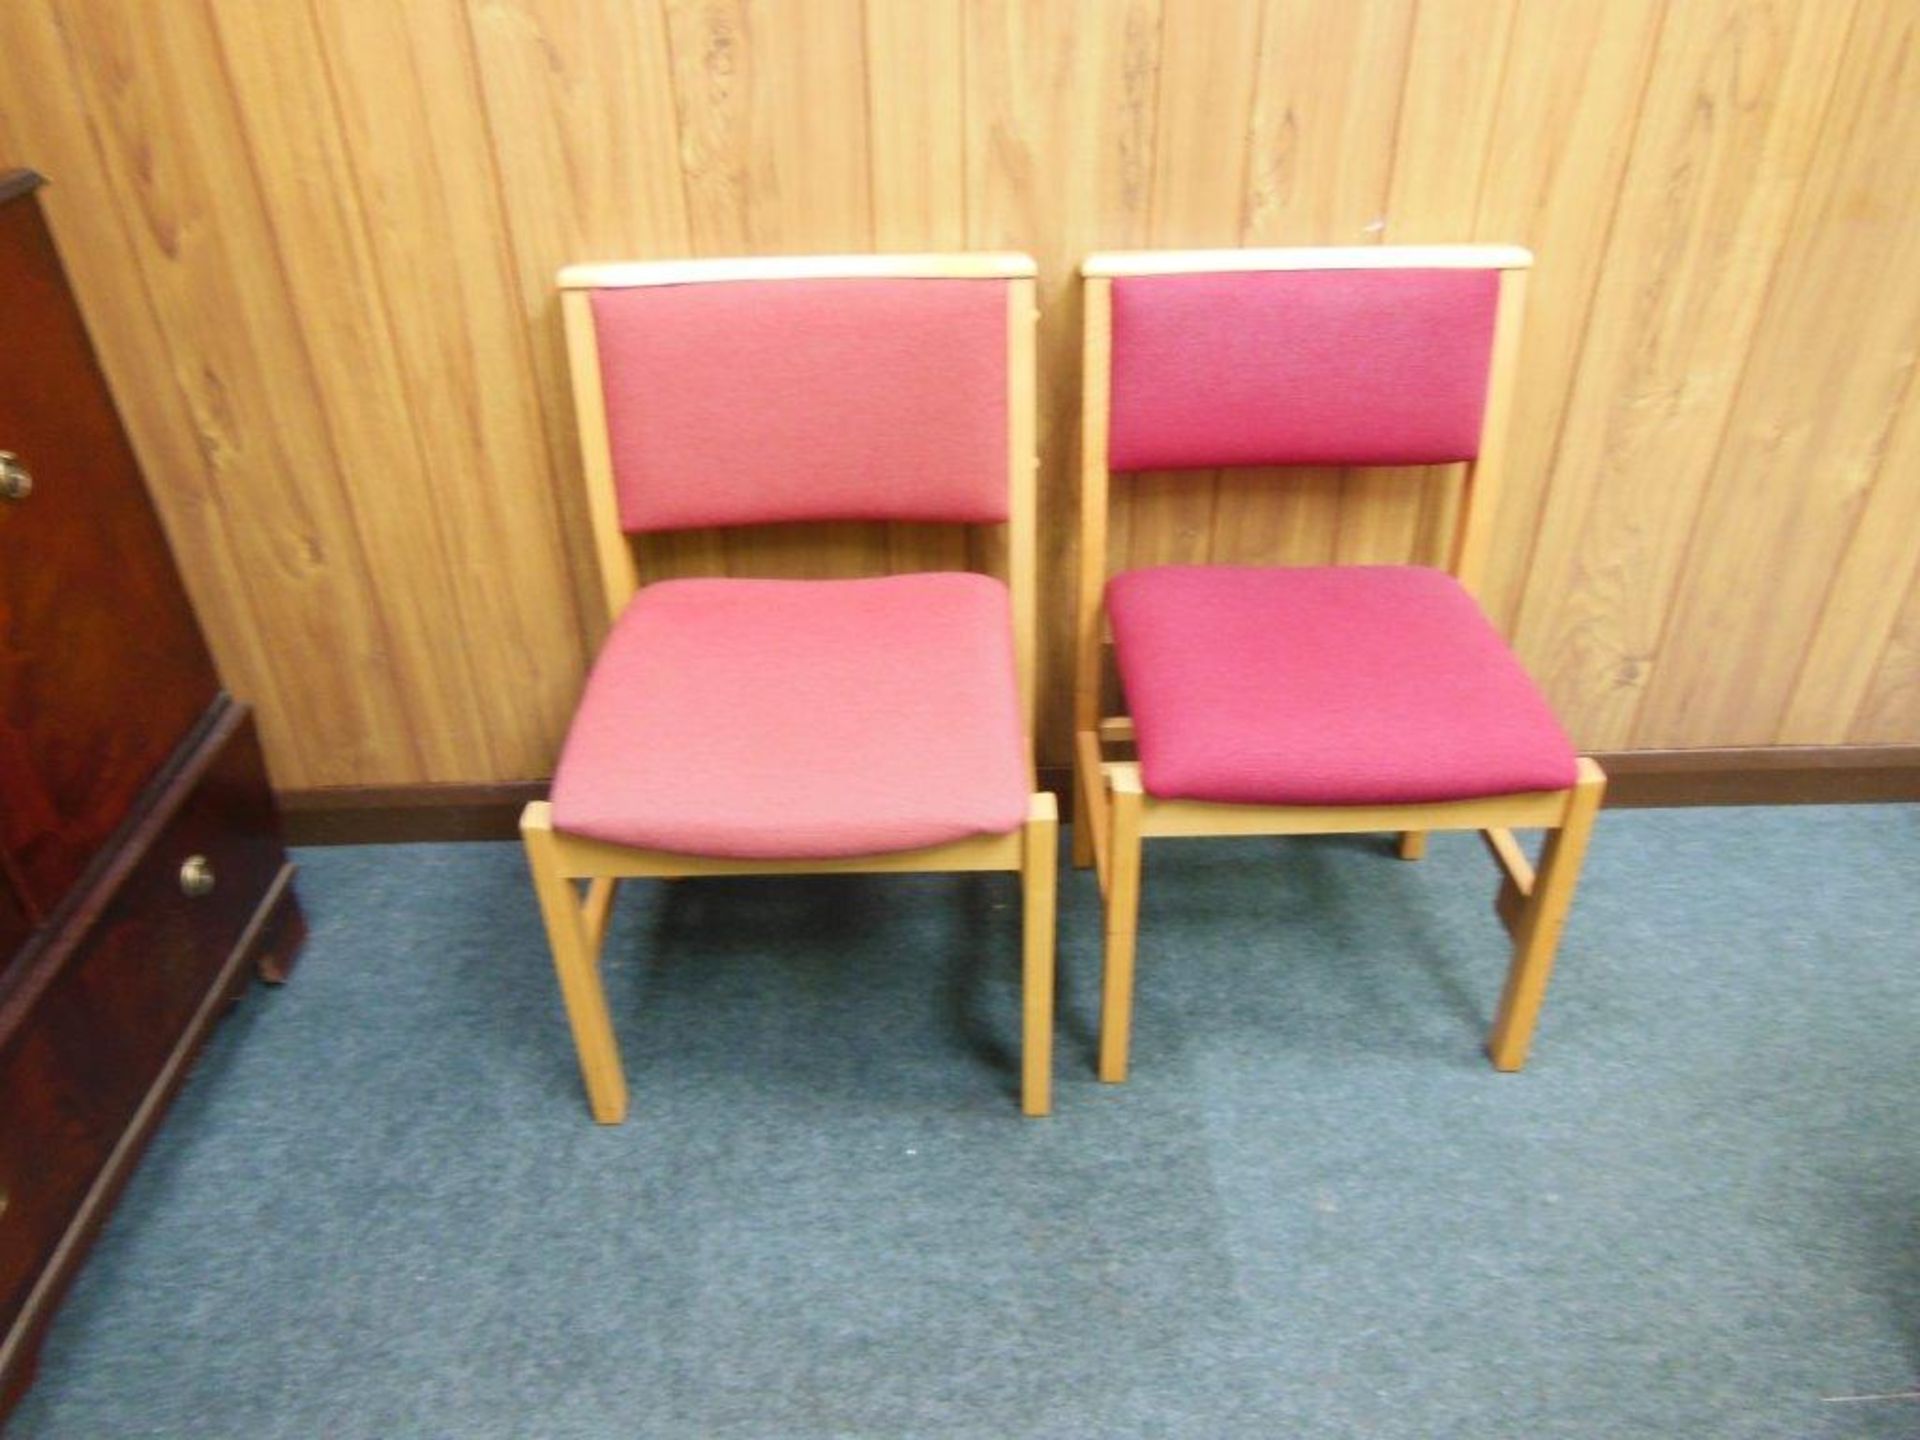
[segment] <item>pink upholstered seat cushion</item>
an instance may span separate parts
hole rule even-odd
[[[731,858],[818,858],[899,851],[1018,828],[1027,813],[1028,774],[1017,695],[1009,602],[1004,585],[983,575],[938,573],[836,581],[697,579],[664,582],[643,588],[620,616],[596,662],[552,784],[554,823],[561,831],[643,848]]]
[[[1417,803],[1566,788],[1575,780],[1576,754],[1548,705],[1470,595],[1443,571],[1411,567],[1251,568],[1160,567],[1116,575],[1106,591],[1118,666],[1137,733],[1143,785],[1154,796],[1243,804],[1322,806]]]

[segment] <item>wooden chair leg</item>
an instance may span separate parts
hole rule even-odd
[[[582,919],[590,952],[597,957],[601,951],[612,908],[620,883],[615,877],[600,877],[590,881],[582,910]]]
[[[1410,861],[1416,861],[1424,857],[1427,847],[1428,832],[1420,831],[1406,831],[1401,834],[1398,850],[1399,859]]]
[[[1118,1084],[1126,1079],[1129,1055],[1142,851],[1140,828],[1142,795],[1130,781],[1123,788],[1116,787],[1109,792],[1107,844],[1108,881],[1105,899],[1104,953],[1098,1071],[1101,1081]]]
[[[1487,1046],[1496,1069],[1515,1072],[1524,1065],[1587,849],[1595,817],[1604,794],[1606,777],[1596,762],[1582,758],[1579,777],[1561,826],[1548,834],[1529,894],[1514,929],[1513,958]]]
[[[1078,869],[1086,869],[1094,865],[1095,857],[1090,789],[1090,783],[1098,783],[1097,776],[1090,782],[1080,766],[1076,764],[1073,777],[1074,811],[1071,829],[1071,864]]]
[[[598,946],[590,943],[587,912],[594,904],[591,893],[584,907],[562,871],[552,832],[547,826],[523,824],[523,838],[593,1118],[601,1124],[618,1124],[625,1119],[628,1105],[627,1091],[598,968]]]
[[[1073,839],[1077,847],[1084,843],[1095,871],[1098,885],[1104,894],[1108,881],[1110,844],[1107,833],[1111,824],[1111,801],[1108,792],[1098,732],[1088,731],[1076,735],[1074,757],[1075,766],[1076,822]]]
[[[1023,986],[1022,1111],[1028,1116],[1045,1116],[1051,1112],[1052,1053],[1054,1023],[1058,817],[1054,796],[1045,793],[1034,796],[1024,831],[1021,870],[1023,910]]]

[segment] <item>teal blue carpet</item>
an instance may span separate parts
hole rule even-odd
[[[1002,876],[719,881],[628,887],[610,940],[609,986],[635,1103],[623,1129],[589,1123],[520,855],[506,845],[311,850],[300,856],[313,937],[292,985],[255,993],[220,1029],[74,1290],[10,1434],[22,1437],[756,1437],[1089,1437],[1741,1437],[1920,1436],[1920,1342],[1920,808],[1866,808],[1605,814],[1528,1071],[1496,1075],[1478,1050],[1504,967],[1490,862],[1472,837],[1439,837],[1427,862],[1397,863],[1382,836],[1315,841],[1159,842],[1149,853],[1133,1080],[1113,1089],[1091,1078],[1098,986],[1095,892],[1084,875],[1066,881],[1056,1116],[1024,1122],[1015,1111],[1017,899]]]

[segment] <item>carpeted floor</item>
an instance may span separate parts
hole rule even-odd
[[[987,876],[629,885],[610,944],[610,988],[635,1104],[623,1129],[589,1123],[519,851],[504,845],[311,850],[300,857],[314,937],[291,986],[254,995],[221,1028],[75,1288],[9,1434],[21,1437],[996,1437],[1741,1437],[1920,1436],[1920,1398],[1920,1370],[1920,807],[1607,814],[1527,1073],[1496,1075],[1478,1050],[1504,965],[1489,860],[1472,837],[1437,837],[1429,861],[1399,864],[1381,839],[1157,843],[1150,849],[1133,1081],[1108,1089],[1091,1078],[1098,939],[1092,882],[1075,874],[1063,888],[1063,1002],[1055,1117],[1023,1122],[1014,1106],[1017,909],[1011,881]]]

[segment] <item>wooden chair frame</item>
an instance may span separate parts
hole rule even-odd
[[[618,885],[626,877],[1005,871],[1021,876],[1023,903],[1023,998],[1022,1111],[1036,1117],[1050,1112],[1055,940],[1057,814],[1053,795],[1035,789],[1024,825],[1013,831],[910,851],[832,859],[736,860],[624,847],[558,831],[548,801],[531,802],[522,813],[521,830],[593,1116],[601,1124],[624,1120],[629,1097],[597,965]],[[1008,518],[1004,530],[1004,575],[1011,597],[1019,691],[1032,774],[1032,739],[1036,700],[1037,496],[1034,262],[1023,254],[962,254],[796,257],[570,266],[558,277],[575,407],[596,554],[610,620],[620,614],[642,583],[634,548],[619,519],[590,291],[603,288],[779,279],[906,278],[1005,279],[1008,283]]]
[[[1076,808],[1072,831],[1074,864],[1095,867],[1106,906],[1099,1074],[1107,1082],[1124,1081],[1128,1066],[1143,840],[1158,837],[1319,834],[1398,830],[1402,859],[1419,859],[1430,830],[1477,830],[1503,871],[1494,909],[1512,939],[1512,961],[1487,1044],[1493,1065],[1506,1072],[1523,1067],[1606,780],[1597,762],[1581,757],[1575,785],[1565,790],[1431,804],[1352,807],[1270,807],[1156,798],[1144,791],[1137,762],[1108,755],[1135,738],[1130,718],[1100,714],[1108,648],[1103,595],[1108,574],[1109,431],[1112,360],[1112,281],[1118,277],[1205,272],[1382,268],[1473,268],[1499,271],[1499,298],[1478,456],[1463,465],[1457,520],[1435,561],[1474,592],[1484,571],[1516,378],[1529,251],[1513,246],[1463,245],[1138,252],[1095,254],[1083,262],[1084,344],[1079,554],[1074,697]],[[1522,826],[1549,832],[1537,871],[1511,832]]]

